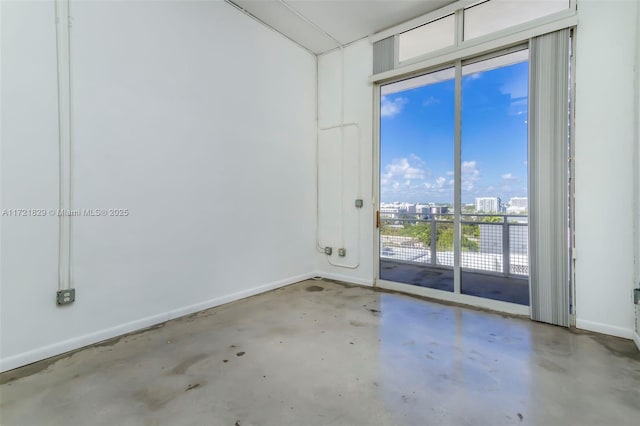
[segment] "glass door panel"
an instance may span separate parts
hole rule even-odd
[[[453,225],[454,197],[455,68],[443,70],[382,86],[380,104],[380,266],[380,279],[448,291],[453,291],[454,285]]]
[[[461,266],[461,293],[525,305],[529,305],[528,270],[528,170],[527,166],[528,144],[528,49],[462,66],[461,137]]]

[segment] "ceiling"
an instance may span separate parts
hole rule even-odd
[[[230,0],[235,4],[247,12],[314,53],[319,54],[338,47],[332,37],[344,45],[424,14],[431,12],[455,1],[454,0],[292,0]]]

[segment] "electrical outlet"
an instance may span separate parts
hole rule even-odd
[[[332,247],[326,247],[325,246],[324,251],[326,255],[331,255],[332,253]]]
[[[362,208],[363,206],[363,200],[361,199],[356,199],[355,202],[355,207],[358,208]]]
[[[338,254],[341,258],[342,257],[346,256],[346,249],[344,248],[339,248],[338,250]]]
[[[75,289],[71,288],[72,289],[60,290],[57,293],[57,305],[64,305],[73,303],[75,300]]]

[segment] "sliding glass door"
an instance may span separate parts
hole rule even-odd
[[[462,65],[461,134],[461,266],[461,293],[525,305],[529,305],[528,268],[528,172],[527,166],[528,104],[528,49]]]
[[[454,292],[454,255],[453,251],[454,205],[455,68],[449,68],[435,72],[382,86],[380,110],[380,279],[426,287]]]
[[[500,54],[457,63],[450,68],[380,86],[380,135],[379,276],[381,280],[523,305],[529,305],[528,268],[528,183],[527,160],[528,80],[528,51],[525,47]]]

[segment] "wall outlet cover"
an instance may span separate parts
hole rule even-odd
[[[57,297],[56,299],[57,305],[65,305],[73,303],[75,300],[75,289],[71,288],[72,289],[59,290],[57,293]]]

